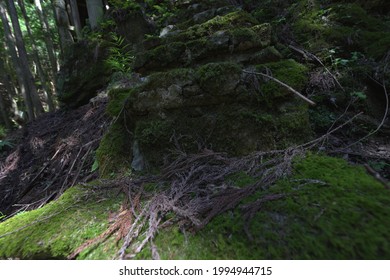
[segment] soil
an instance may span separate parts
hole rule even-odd
[[[38,208],[58,197],[68,188],[80,182],[90,181],[98,177],[97,171],[91,168],[95,160],[94,152],[97,148],[105,130],[109,124],[109,118],[105,115],[106,99],[102,99],[97,102],[88,104],[73,110],[61,109],[51,113],[44,114],[34,121],[27,124],[22,128],[13,132],[7,137],[7,141],[14,144],[14,148],[9,148],[0,154],[0,211],[4,214],[9,216],[18,212]]]

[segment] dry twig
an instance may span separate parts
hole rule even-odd
[[[243,70],[243,72],[248,74],[259,75],[267,78],[272,80],[273,81],[286,88],[293,93],[311,105],[316,105],[315,102],[312,101],[294,89],[290,86],[279,80],[267,74],[262,73],[258,72],[254,72]]]

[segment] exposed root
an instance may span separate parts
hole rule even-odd
[[[153,244],[153,240],[159,229],[163,227],[166,222],[171,222],[167,217],[168,213],[175,213],[175,222],[197,230],[201,229],[209,223],[213,218],[222,213],[235,208],[245,199],[257,191],[265,190],[279,179],[289,175],[292,168],[292,161],[295,157],[303,155],[303,149],[288,149],[278,151],[258,152],[243,158],[232,158],[222,153],[215,153],[209,150],[204,150],[198,154],[188,155],[182,154],[173,162],[164,168],[160,176],[146,176],[133,180],[126,178],[117,180],[115,184],[124,186],[125,191],[129,200],[138,203],[128,194],[142,191],[145,203],[142,209],[136,210],[136,218],[124,239],[123,244],[118,253],[118,259],[133,258],[150,242],[153,258],[159,258],[157,248]],[[238,172],[244,172],[255,178],[255,183],[245,187],[239,188],[229,181],[228,177]],[[242,208],[248,213],[248,217],[258,210],[260,201]],[[152,183],[158,185],[157,191],[150,193],[142,190],[145,183]]]

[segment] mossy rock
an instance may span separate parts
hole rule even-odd
[[[132,138],[125,124],[120,121],[113,123],[109,129],[103,137],[96,152],[96,160],[98,165],[100,176],[104,178],[111,177],[117,173],[124,172],[124,170],[129,170],[131,165],[132,151]]]
[[[201,37],[203,37],[221,30],[228,30],[235,29],[241,27],[251,27],[260,23],[248,13],[244,11],[234,11],[236,12],[229,13],[223,16],[217,16],[201,24],[192,26],[185,31],[181,34],[175,39],[183,39],[182,35],[186,39],[195,39]]]
[[[64,62],[58,75],[57,80],[57,84],[58,100],[62,103],[72,108],[87,104],[91,98],[97,95],[97,91],[103,88],[108,82],[110,74],[110,69],[106,66],[105,60],[107,57],[107,50],[105,45],[94,42],[82,41],[69,47],[65,54]]]
[[[27,259],[66,259],[71,252],[88,240],[96,237],[109,228],[108,219],[110,211],[118,211],[121,203],[121,197],[116,196],[117,191],[103,191],[87,186],[74,186],[66,191],[59,199],[50,203],[39,209],[20,213],[13,217],[5,221],[0,223],[0,259],[14,258]],[[115,244],[115,240],[111,238],[98,246],[92,246],[80,254],[79,259],[112,259],[118,249]]]
[[[237,156],[247,154],[256,150],[266,150],[285,147],[303,142],[311,137],[307,105],[284,88],[271,81],[263,84],[261,93],[245,80],[241,65],[233,62],[206,63],[196,68],[179,68],[150,75],[142,85],[131,89],[114,90],[109,93],[111,99],[108,105],[108,111],[116,120],[115,124],[104,137],[97,152],[97,157],[101,173],[106,175],[130,168],[132,159],[132,146],[135,140],[149,167],[157,167],[163,164],[166,157],[179,147],[186,152],[196,153],[200,146]],[[273,75],[298,90],[302,90],[307,81],[307,68],[293,60],[284,60],[260,65],[257,69],[270,68]]]
[[[312,52],[317,53],[324,49],[340,48],[342,56],[349,56],[351,52],[358,51],[373,59],[380,59],[385,55],[388,50],[390,23],[369,13],[359,3],[341,3],[319,6],[318,4],[312,5],[307,4],[306,1],[302,1],[290,8],[293,19],[293,27],[294,33],[302,44]]]
[[[196,79],[202,90],[211,94],[212,95],[226,95],[234,91],[240,80],[241,73],[242,71],[240,66],[234,63],[225,62],[221,63],[212,63],[206,64],[198,68],[195,75]]]
[[[310,155],[294,163],[294,175],[290,178],[279,181],[267,191],[260,191],[244,203],[260,199],[266,195],[283,194],[284,198],[263,203],[260,211],[248,223],[243,219],[241,210],[237,209],[218,216],[203,229],[195,234],[181,231],[174,227],[160,231],[154,242],[162,259],[330,259],[390,259],[390,234],[388,230],[390,218],[390,193],[377,181],[365,172],[363,167],[350,165],[342,159],[318,155]],[[242,185],[252,184],[254,179],[245,174],[239,174],[233,180]],[[151,259],[150,248],[146,248],[138,257],[144,259]]]
[[[271,27],[268,23],[260,24],[247,13],[242,11],[238,11],[222,16],[218,16],[202,24],[194,26],[182,31],[179,30],[172,35],[160,39],[154,38],[148,38],[143,45],[147,46],[147,50],[137,54],[135,61],[134,68],[143,73],[148,73],[181,66],[191,66],[196,64],[205,60],[212,61],[217,57],[221,58],[235,55],[252,50],[258,50],[269,46],[271,42]]]
[[[294,172],[291,177],[280,180],[267,190],[260,190],[242,202],[242,205],[253,202],[268,195],[284,195],[278,200],[263,202],[261,210],[255,214],[251,220],[243,219],[242,207],[237,208],[214,218],[204,229],[195,233],[183,232],[174,226],[159,231],[154,241],[161,259],[388,259],[390,255],[390,234],[388,230],[390,218],[390,193],[375,179],[366,173],[363,167],[350,165],[345,160],[319,155],[309,154],[304,158],[297,159],[293,165]],[[116,197],[116,192],[99,190],[98,183],[91,183],[91,186],[75,186],[66,191],[60,198],[39,209],[21,213],[5,221],[0,223],[0,258],[43,259],[63,259],[86,241],[96,237],[108,229],[108,214],[119,210],[122,197]],[[81,252],[78,259],[112,259],[118,250],[114,236]],[[226,179],[238,187],[244,187],[255,182],[252,177],[244,173],[237,173]],[[137,255],[138,259],[151,259],[150,248],[147,247]]]
[[[265,73],[267,72],[273,77],[277,79],[298,91],[302,91],[308,82],[308,68],[304,65],[299,63],[292,59],[285,60],[257,65],[257,71]],[[274,101],[280,101],[293,95],[288,89],[271,80],[261,82],[260,90],[262,95],[261,99],[263,100],[271,106],[279,106]]]

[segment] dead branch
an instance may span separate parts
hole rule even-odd
[[[333,74],[323,63],[317,56],[301,48],[296,47],[292,45],[289,45],[289,49],[290,48],[301,54],[306,58],[309,58],[318,62],[331,76],[343,92],[345,90],[338,80]]]
[[[316,104],[316,103],[312,101],[294,89],[290,86],[279,80],[267,74],[262,73],[258,72],[254,72],[243,70],[243,72],[248,74],[259,75],[267,78],[272,80],[273,81],[286,88],[293,93],[302,99],[306,102],[313,106],[317,105]]]
[[[369,173],[383,185],[386,189],[390,189],[390,185],[388,181],[385,179],[377,172],[370,166],[368,164],[364,164],[364,166],[366,169],[368,173]]]

